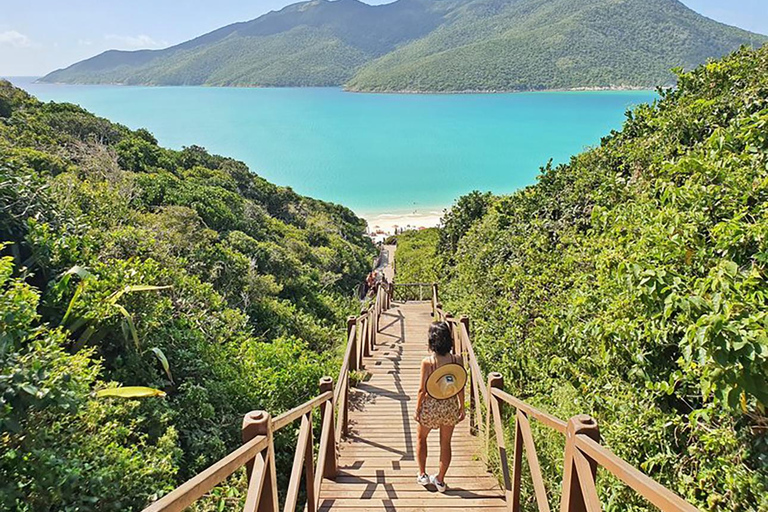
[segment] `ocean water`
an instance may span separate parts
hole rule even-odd
[[[599,143],[601,137],[621,127],[627,107],[654,100],[656,94],[650,91],[592,92],[549,92],[479,95],[348,94],[337,88],[235,88],[84,86],[36,84],[29,78],[11,78],[12,82],[41,99],[76,103],[95,113],[134,128],[145,127],[154,134],[162,145],[173,148],[197,144],[212,152],[244,160],[253,171],[275,183],[292,187],[296,192],[343,204],[369,218],[384,214],[440,212],[462,194],[476,189],[505,194],[535,182],[540,167],[552,159],[555,163],[566,162],[570,156]]]

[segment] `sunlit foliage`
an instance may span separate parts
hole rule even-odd
[[[244,164],[191,147],[176,152],[161,147],[147,130],[132,131],[69,104],[42,103],[0,80],[0,462],[0,510],[137,510],[238,446],[241,415],[258,408],[277,414],[315,395],[319,378],[337,369],[334,349],[343,337],[345,316],[359,309],[352,297],[353,288],[366,274],[374,249],[363,235],[365,224],[346,208],[304,197],[252,175]],[[137,389],[94,393],[119,386],[140,386],[141,400],[106,395],[137,395]],[[280,464],[290,463],[281,451]]]
[[[503,372],[508,391],[562,418],[585,412],[597,417],[604,443],[613,451],[704,510],[733,511],[768,510],[768,213],[768,50],[744,51],[681,76],[677,90],[665,92],[655,105],[641,106],[629,113],[623,130],[606,137],[599,147],[574,157],[567,165],[543,168],[537,184],[509,196],[493,198],[486,214],[475,220],[459,240],[456,253],[442,252],[442,299],[449,311],[471,315],[476,350],[485,369]],[[536,442],[550,489],[557,499],[563,455],[562,440],[541,430]],[[618,481],[604,478],[599,485],[604,505],[611,510],[654,510]],[[460,200],[447,218],[471,217],[471,201]],[[535,509],[530,487],[526,507]]]

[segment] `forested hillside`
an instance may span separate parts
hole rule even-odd
[[[172,85],[255,86],[337,86],[344,83],[365,63],[391,51],[404,42],[423,36],[440,23],[440,3],[436,4],[431,0],[408,0],[374,7],[357,0],[312,0],[298,3],[247,22],[233,24],[168,49],[149,51],[109,51],[50,74],[42,81],[74,83],[104,83]]]
[[[259,86],[341,86],[357,91],[404,91],[417,92],[492,91],[624,87],[652,87],[674,83],[673,67],[690,68],[738,49],[742,45],[761,46],[768,38],[710,20],[689,9],[678,0],[399,0],[374,7],[357,0],[314,0],[298,3],[244,23],[236,23],[175,46],[161,50],[109,51],[46,75],[41,81],[68,83],[104,83],[166,85]]]
[[[475,0],[463,3],[451,13],[450,21],[424,37],[363,66],[346,85],[350,90],[373,91],[493,91],[624,87],[652,88],[673,83],[675,77],[670,70],[677,67],[689,69],[735,50],[742,44],[761,45],[767,38],[715,22],[696,13],[677,0]]]
[[[597,417],[604,442],[617,454],[706,511],[768,511],[768,139],[768,47],[756,52],[744,51],[681,76],[678,89],[664,93],[657,104],[638,107],[629,113],[623,129],[604,138],[599,147],[572,158],[567,165],[544,167],[537,183],[510,196],[496,197],[475,193],[461,198],[445,217],[438,241],[430,232],[410,233],[408,243],[420,250],[397,264],[399,273],[409,261],[420,261],[437,253],[441,259],[441,299],[449,312],[471,315],[476,350],[486,370],[502,371],[508,391],[562,418],[585,412]],[[560,487],[563,441],[541,429],[536,443],[551,490]],[[618,481],[603,480],[601,502],[610,510],[646,510],[648,506]],[[530,491],[527,506],[536,509]]]
[[[137,510],[238,446],[241,416],[250,410],[284,411],[316,394],[319,377],[336,371],[336,343],[343,338],[346,315],[360,309],[350,292],[368,271],[374,248],[363,235],[365,223],[346,208],[307,198],[261,179],[240,162],[192,146],[181,151],[166,150],[145,130],[133,131],[69,104],[42,103],[4,81],[0,83],[0,472],[0,510]],[[145,386],[152,395],[138,400],[101,396],[121,386]]]

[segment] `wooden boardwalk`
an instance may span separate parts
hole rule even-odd
[[[339,473],[335,481],[324,479],[320,493],[320,510],[372,511],[395,510],[411,512],[445,509],[472,509],[492,511],[506,510],[504,495],[495,477],[487,471],[484,463],[477,459],[478,438],[470,436],[467,418],[458,426],[454,434],[453,461],[445,478],[449,488],[445,494],[437,493],[432,486],[425,488],[415,482],[418,469],[416,459],[416,423],[413,418],[418,387],[420,361],[427,353],[427,330],[432,321],[430,302],[410,302],[405,304],[393,303],[392,308],[382,314],[377,344],[371,357],[364,359],[365,369],[371,377],[355,389],[350,419],[350,436],[342,441],[340,448]],[[439,445],[437,431],[430,434],[427,470],[430,475],[437,472],[439,461]]]
[[[696,508],[601,445],[597,421],[586,415],[574,415],[567,422],[541,411],[504,391],[503,375],[491,371],[485,380],[474,353],[466,316],[457,321],[440,307],[437,285],[431,285],[431,302],[391,303],[395,283],[389,280],[373,289],[375,300],[357,316],[348,320],[348,339],[336,387],[330,376],[319,379],[319,395],[274,418],[266,411],[252,411],[244,416],[241,446],[147,507],[144,512],[182,512],[244,465],[248,467],[248,488],[244,512],[296,511],[302,488],[307,492],[305,510],[360,512],[379,511],[481,510],[495,512],[519,510],[524,451],[538,509],[577,512],[602,510],[596,484],[597,466],[615,476],[663,512],[700,512]],[[458,425],[453,438],[454,456],[446,478],[448,489],[444,494],[417,484],[415,404],[419,381],[420,362],[427,353],[426,339],[433,309],[435,317],[452,324],[454,347],[464,355],[472,377],[467,386],[474,400],[469,403],[480,429],[492,438],[499,455],[507,496],[477,456],[479,440],[469,434],[468,419]],[[561,502],[558,508],[551,508],[530,425],[532,419],[565,437]],[[279,501],[273,433],[301,421],[287,492]],[[437,473],[439,459],[437,432],[433,432],[429,440],[428,473]],[[506,445],[505,412],[514,409],[514,445],[508,455]],[[395,247],[385,245],[378,269],[391,276]],[[369,377],[355,388],[350,388],[351,371],[362,366]],[[317,409],[321,416],[316,460],[312,416]],[[423,283],[404,283],[399,287],[422,287]],[[480,413],[484,408],[489,412],[484,421]],[[360,358],[362,352],[370,352],[371,357]],[[349,431],[347,437],[340,438],[341,431]],[[372,334],[378,330],[374,346]]]

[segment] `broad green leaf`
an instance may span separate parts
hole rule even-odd
[[[134,285],[130,286],[126,286],[124,290],[125,293],[139,292],[150,291],[155,291],[168,289],[173,287],[170,285],[163,286],[141,285]]]
[[[135,325],[131,316],[129,312],[121,305],[115,303],[115,307],[124,317],[136,349],[138,350],[140,346],[138,335]]]
[[[166,395],[164,391],[149,387],[135,386],[127,386],[129,387],[108,388],[96,392],[96,396],[100,398],[106,397],[127,398],[144,398],[157,396],[162,397]]]
[[[75,291],[66,311],[59,325],[65,325],[67,320],[69,317],[76,301],[82,293],[84,286],[84,281],[81,281]],[[77,265],[72,267],[63,274],[66,276],[77,275],[83,280],[92,276],[92,274],[84,267],[83,267]]]
[[[172,288],[173,287],[169,285],[165,286],[141,285],[130,285],[125,287],[122,289],[117,291],[111,295],[108,299],[110,303],[115,304],[119,298],[123,295],[127,293],[139,292],[156,291]]]
[[[80,347],[84,346],[95,332],[96,329],[91,325],[89,325],[82,334],[79,338],[77,344]]]
[[[152,347],[151,350],[155,355],[160,362],[165,372],[169,379],[172,384],[174,383],[172,375],[170,369],[169,363],[165,355],[161,349],[157,347]]]
[[[78,265],[75,265],[65,272],[64,275],[76,275],[83,279],[92,275],[86,268]]]
[[[68,307],[60,323],[60,325],[64,326],[69,318],[72,311],[75,303],[79,297],[82,293],[84,286],[84,281],[81,281],[78,285],[72,298],[69,303]],[[71,331],[73,329],[68,329]]]

